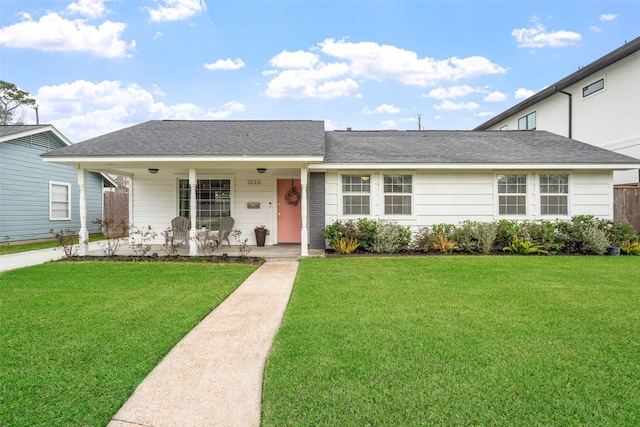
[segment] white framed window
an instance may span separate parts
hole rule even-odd
[[[540,203],[541,215],[564,216],[568,215],[569,176],[566,174],[542,174],[539,176],[540,184]]]
[[[518,130],[535,130],[536,128],[536,113],[535,111],[531,113],[518,119]]]
[[[342,175],[342,209],[344,215],[370,215],[370,209],[371,175],[367,174],[357,174],[353,175]]]
[[[602,78],[584,87],[583,88],[583,98],[595,93],[599,91],[604,89],[604,78]]]
[[[196,228],[205,227],[216,231],[220,225],[221,218],[227,216],[231,216],[231,179],[198,179],[196,189],[197,210],[196,213]],[[180,179],[178,196],[179,208],[178,215],[189,218],[190,200],[191,194],[188,179]]]
[[[391,174],[383,176],[384,208],[385,215],[412,215],[413,183],[412,175],[392,175]]]
[[[498,211],[499,215],[504,216],[527,216],[527,174],[499,174],[497,177]]]
[[[50,220],[71,220],[71,186],[69,183],[50,181],[49,184],[49,196]]]

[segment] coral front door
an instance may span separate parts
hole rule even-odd
[[[301,243],[301,230],[302,226],[301,213],[301,183],[300,179],[278,179],[277,184],[277,211],[278,227],[278,243]]]

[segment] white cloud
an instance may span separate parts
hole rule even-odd
[[[289,97],[292,98],[316,98],[327,99],[350,95],[358,89],[358,84],[350,78],[345,77],[348,71],[347,65],[342,63],[333,63],[331,64],[319,64],[313,68],[308,69],[286,70],[278,72],[276,76],[269,82],[264,94],[270,97],[277,98]]]
[[[99,18],[108,12],[108,11],[104,4],[104,0],[79,0],[76,2],[71,3],[67,6],[66,11],[73,14],[78,14],[93,19]]]
[[[454,57],[444,60],[435,60],[431,58],[419,58],[415,52],[409,51],[389,45],[383,45],[373,42],[365,42],[353,43],[342,40],[327,39],[319,44],[321,51],[328,55],[348,61],[350,72],[354,76],[372,79],[377,81],[392,80],[408,85],[425,86],[432,85],[437,80],[455,80],[478,75],[504,73],[504,69],[482,57],[476,56],[465,58]]]
[[[497,91],[492,91],[494,92],[489,92],[484,98],[485,103],[486,102],[497,102],[506,101],[507,99],[507,95],[501,92]]]
[[[506,70],[483,57],[475,56],[464,58],[453,57],[445,60],[435,60],[431,58],[418,58],[416,53],[388,45],[382,45],[372,42],[353,43],[342,40],[327,39],[310,49],[321,53],[301,51],[292,52],[284,51],[273,57],[269,63],[276,69],[263,71],[264,76],[275,76],[268,83],[264,94],[269,97],[314,98],[331,98],[343,96],[362,96],[354,93],[359,87],[355,80],[395,81],[404,85],[421,86],[433,85],[438,80],[456,80],[479,75],[505,73]],[[337,58],[341,62],[331,62]],[[327,59],[320,58],[322,53]]]
[[[463,97],[475,92],[478,92],[479,90],[466,85],[460,86],[454,86],[447,88],[440,87],[433,89],[427,94],[422,96],[428,98],[432,98],[441,100],[446,99],[452,99],[460,97]]]
[[[599,16],[599,20],[602,22],[610,21],[614,21],[620,15],[616,14],[603,14]]]
[[[306,69],[311,68],[318,63],[319,59],[318,55],[300,50],[295,52],[290,52],[285,50],[275,56],[270,60],[270,64],[274,67],[284,69]]]
[[[163,22],[180,21],[185,20],[206,10],[206,4],[204,0],[158,0],[161,4],[156,8],[144,8],[142,9],[148,11],[151,21],[158,22]]]
[[[389,114],[396,114],[402,111],[400,108],[396,107],[392,104],[386,104],[386,103],[378,106],[371,110],[366,106],[363,109],[361,113],[367,115],[384,113]]]
[[[204,68],[211,70],[236,70],[244,67],[245,63],[239,57],[234,60],[229,58],[225,60],[219,59],[214,63],[204,64]]]
[[[551,32],[547,32],[546,28],[535,16],[531,18],[532,28],[526,28],[514,29],[511,34],[518,42],[518,47],[529,48],[560,47],[575,44],[581,40],[581,35],[575,32],[562,30]]]
[[[135,48],[135,41],[128,43],[120,39],[127,25],[122,23],[107,21],[97,26],[88,25],[82,20],[67,20],[55,13],[50,13],[35,21],[29,19],[0,29],[0,44],[14,48],[28,48],[46,51],[65,51],[88,52],[94,55],[110,58],[123,57],[130,57],[129,51]]]
[[[450,111],[455,110],[468,110],[480,108],[478,104],[474,102],[459,103],[455,103],[448,100],[444,100],[441,105],[434,105],[435,110],[446,110]]]
[[[602,32],[602,30],[598,27],[594,25],[593,26],[589,26],[589,29],[595,32]]]
[[[230,101],[221,106],[207,109],[191,103],[180,103],[169,105],[157,101],[153,96],[164,96],[162,90],[154,85],[150,91],[138,85],[115,81],[104,81],[97,83],[81,80],[58,85],[41,87],[34,96],[38,100],[40,117],[54,125],[72,141],[77,142],[148,120],[161,119],[182,119],[186,120],[227,118],[235,113],[244,111],[245,106],[237,100]]]
[[[514,95],[515,99],[524,99],[528,98],[536,93],[535,91],[524,88],[518,88],[515,93]]]

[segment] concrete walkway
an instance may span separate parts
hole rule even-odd
[[[19,268],[36,265],[63,258],[65,255],[63,249],[59,248],[51,248],[49,249],[45,249],[18,253],[5,255],[0,255],[0,271],[6,271]],[[89,242],[89,251],[97,251],[101,250],[98,242]]]
[[[170,352],[139,386],[131,397],[113,418],[107,427],[155,426],[259,426],[260,422],[263,374],[266,360],[289,299],[298,266],[297,261],[266,262],[257,270],[232,294],[200,323],[181,341]]]

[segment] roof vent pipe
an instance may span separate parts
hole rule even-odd
[[[572,94],[558,89],[558,88],[557,84],[555,87],[555,92],[560,93],[561,93],[568,96],[569,98],[568,119],[568,138],[572,139]]]

